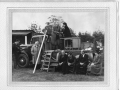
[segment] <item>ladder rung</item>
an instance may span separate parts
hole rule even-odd
[[[57,63],[54,63],[50,64],[50,66],[58,66],[58,64]]]
[[[58,61],[50,60],[50,62],[57,63],[58,63]]]
[[[44,62],[44,60],[41,60],[41,62]]]
[[[51,53],[46,53],[46,55],[51,55]]]
[[[42,65],[44,66],[48,66],[50,65],[44,64]]]
[[[51,61],[45,60],[43,61],[45,62],[49,62]]]
[[[51,59],[48,57],[44,58],[47,59]]]
[[[48,70],[48,68],[42,68],[42,70]]]

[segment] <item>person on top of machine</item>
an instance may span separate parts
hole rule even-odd
[[[69,27],[68,27],[66,22],[64,22],[63,25],[63,31],[64,37],[71,37],[71,35]]]

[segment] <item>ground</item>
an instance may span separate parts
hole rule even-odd
[[[13,69],[12,72],[12,80],[16,82],[26,82],[24,81],[28,82],[32,82],[47,81],[104,81],[104,74],[103,76],[104,72],[104,68],[103,69],[102,75],[101,76],[89,75],[84,75],[76,74],[78,75],[72,74],[68,74],[64,75],[59,72],[52,72],[40,71],[39,66],[38,66],[36,71],[34,75],[33,72],[33,70],[34,66],[30,66],[27,68],[23,68]],[[102,57],[103,67],[104,67],[104,55],[102,53]]]
[[[99,76],[89,75],[91,76],[87,75],[73,74],[69,74],[63,75],[62,73],[58,72],[50,72],[42,71],[39,69],[36,70],[35,74],[31,73],[33,72],[33,67],[31,68],[25,68],[13,69],[12,74],[12,79],[14,83],[14,81],[17,82],[32,82],[47,81],[104,81],[104,76],[102,75],[103,76]]]

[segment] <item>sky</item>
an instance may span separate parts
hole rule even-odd
[[[91,12],[68,12],[70,13],[66,12],[63,13],[59,12],[60,13],[56,12],[45,12],[39,13],[41,12],[36,13],[26,12],[28,13],[24,12],[14,12],[13,15],[13,24],[12,29],[15,30],[22,30],[29,29],[30,25],[33,23],[35,23],[41,27],[42,30],[46,25],[45,23],[50,20],[47,18],[51,16],[51,15],[60,16],[63,18],[63,19],[71,29],[73,29],[76,34],[79,34],[77,33],[81,32],[83,33],[87,31],[88,33],[92,34],[94,31],[99,29],[103,31],[104,33],[105,29],[105,27],[106,17],[105,19],[106,13],[104,12],[97,12],[99,11],[93,12],[93,11]]]

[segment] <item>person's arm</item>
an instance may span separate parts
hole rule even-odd
[[[76,59],[73,55],[72,60],[73,58],[73,63],[70,64],[72,65],[76,63]]]
[[[96,59],[96,63],[95,61],[94,65],[102,63],[101,62],[101,58],[98,56]]]
[[[60,64],[61,62],[61,54],[58,61]]]
[[[79,64],[81,60],[81,55],[80,53],[78,60]]]
[[[34,46],[32,46],[31,50],[31,54],[34,55]]]
[[[21,49],[20,44],[17,48],[18,52],[21,52],[22,48]]]
[[[62,62],[62,58],[60,54],[60,58],[58,62],[59,65],[62,65],[63,61]]]
[[[87,65],[88,63],[88,55],[85,54],[85,61],[83,63]]]

